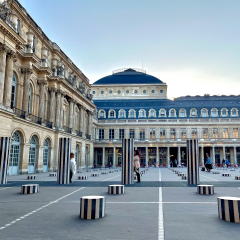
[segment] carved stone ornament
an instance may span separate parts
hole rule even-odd
[[[1,4],[0,5],[0,18],[4,21],[15,31],[16,31],[15,26],[11,20],[11,15],[12,15],[10,7],[8,2],[6,1],[5,1]]]

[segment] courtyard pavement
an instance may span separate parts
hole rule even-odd
[[[141,177],[141,182],[125,186],[125,193],[121,195],[108,195],[108,185],[121,183],[121,171],[102,175],[101,172],[109,172],[109,169],[89,172],[84,171],[75,175],[73,184],[61,185],[56,184],[57,177],[49,177],[49,173],[34,174],[38,178],[34,180],[27,180],[27,175],[9,176],[7,185],[0,185],[0,240],[27,239],[49,240],[76,239],[128,239],[155,240],[159,239],[172,240],[180,240],[211,239],[224,240],[228,239],[239,240],[240,232],[240,224],[226,222],[218,218],[217,197],[222,196],[229,196],[240,197],[240,181],[235,180],[235,176],[240,175],[240,169],[234,171],[219,169],[220,174],[214,174],[200,171],[200,182],[206,184],[214,184],[216,194],[207,196],[196,194],[196,186],[188,186],[186,181],[167,168],[151,168]],[[84,220],[79,218],[80,208],[80,197],[88,195],[98,195],[106,197],[106,215],[103,219],[91,220]],[[36,194],[24,195],[20,194],[20,186],[26,183],[40,183],[40,192]],[[77,176],[88,176],[88,180],[77,180]],[[177,168],[180,172],[187,173],[187,168]],[[220,173],[230,173],[231,177],[223,177]],[[100,173],[98,177],[91,177],[91,173]]]

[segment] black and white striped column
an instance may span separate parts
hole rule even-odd
[[[101,196],[85,196],[80,199],[80,218],[85,219],[95,219],[102,218],[105,216],[105,212],[106,206],[105,197]]]
[[[212,172],[212,174],[220,174],[220,172]]]
[[[109,185],[108,188],[108,193],[111,194],[115,195],[118,194],[123,194],[124,192],[124,185]]]
[[[78,176],[78,179],[81,180],[87,180],[89,178],[86,176]]]
[[[96,175],[95,173],[90,175],[93,177],[99,177],[99,176],[98,172]]]
[[[187,180],[187,176],[185,175],[183,175],[182,178],[183,180]]]
[[[21,193],[24,194],[31,194],[39,192],[39,184],[31,184],[27,185],[22,185],[21,188]]]
[[[218,197],[218,208],[219,218],[226,221],[231,222],[240,223],[240,198],[234,197]]]
[[[58,157],[58,170],[57,183],[60,184],[69,184],[70,166],[70,155],[71,143],[71,139],[69,138],[59,138],[59,142]]]
[[[235,176],[235,180],[240,180],[240,176]]]
[[[0,184],[7,184],[7,177],[9,161],[10,153],[10,138],[8,137],[0,137]]]
[[[122,184],[134,184],[134,178],[133,180],[134,174],[133,158],[134,156],[134,144],[133,139],[127,139],[127,138],[122,140]]]
[[[210,195],[214,194],[214,185],[198,185],[197,188],[197,193],[204,195]]]
[[[226,177],[230,177],[232,175],[228,173],[223,173],[222,176]]]
[[[199,155],[198,140],[194,139],[190,140],[187,140],[187,168],[188,184],[193,185],[199,184]]]
[[[56,177],[58,175],[55,173],[50,173],[49,176],[52,177]]]
[[[36,179],[36,175],[30,175],[32,176],[27,176],[28,181],[29,180]]]

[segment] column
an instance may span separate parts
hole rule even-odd
[[[57,94],[56,107],[56,113],[55,117],[56,117],[55,122],[55,126],[58,130],[60,127],[60,123],[61,107],[61,93],[63,93],[59,90],[57,90]]]
[[[50,91],[50,96],[51,94],[50,99],[50,122],[54,123],[55,112],[56,110],[55,106],[56,104],[56,94],[57,90],[55,88],[51,88],[49,89]]]
[[[113,147],[113,165],[115,168],[116,164],[116,147]]]
[[[156,155],[157,153],[156,160],[156,167],[158,167],[159,163],[159,147],[156,147]]]
[[[236,150],[236,146],[233,147],[234,153],[234,164],[237,164],[237,159]]]
[[[167,167],[171,166],[170,165],[170,147],[167,147]]]
[[[64,115],[63,107],[64,103],[63,105],[64,97],[66,94],[62,93],[60,103],[60,128],[63,129],[64,124],[64,120],[63,122],[64,118],[63,113]]]
[[[16,56],[13,51],[9,51],[7,55],[6,62],[5,78],[4,89],[3,105],[9,110],[11,109],[11,104],[12,90],[13,72],[13,65],[14,59]]]
[[[223,147],[223,156],[224,160],[226,160],[225,147],[224,145]]]
[[[24,82],[23,91],[23,95],[22,110],[26,112],[26,115],[28,115],[29,111],[29,94],[30,82],[30,78],[32,73],[32,69],[28,68],[24,68],[23,67],[22,72],[24,75]]]
[[[10,153],[10,138],[8,137],[0,137],[0,184],[7,184],[7,176],[9,163]]]
[[[148,147],[145,147],[145,157],[146,167],[148,167]]]
[[[93,138],[92,133],[92,127],[93,129],[92,122],[93,114],[90,110],[88,113],[88,135],[92,136],[90,137]]]
[[[5,45],[4,44],[0,44],[0,106],[4,105],[3,104],[4,87],[5,79],[5,73],[6,61],[6,57],[7,49]]]
[[[204,148],[205,147],[201,146],[201,159],[200,164],[203,165],[204,165]]]
[[[105,147],[103,147],[102,150],[102,167],[105,167]]]
[[[178,146],[178,165],[181,166],[181,148],[182,147]]]
[[[215,165],[215,147],[213,145],[212,150],[212,164]]]
[[[69,106],[69,111],[70,109],[69,114],[69,128],[73,129],[71,128],[73,128],[73,124],[74,112],[74,103],[73,99],[70,99],[69,102],[70,103]]]
[[[82,106],[81,105],[80,112],[80,117],[81,119],[80,124],[80,128],[82,133],[82,137],[85,137],[85,108]]]
[[[40,80],[38,81],[40,90],[39,95],[39,111],[38,115],[42,120],[43,122],[45,119],[44,120],[45,116],[44,117],[45,110],[45,87],[47,84],[48,83],[44,80]]]

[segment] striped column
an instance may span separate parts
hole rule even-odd
[[[134,154],[134,144],[133,139],[129,139],[127,138],[122,140],[122,184],[134,184],[134,178],[133,180],[134,174],[133,160]]]
[[[7,184],[7,177],[9,161],[10,153],[10,138],[8,137],[0,137],[0,184]]]
[[[85,180],[89,178],[86,176],[78,176],[79,181],[80,180]]]
[[[124,185],[109,185],[108,188],[108,193],[111,194],[115,194],[113,195],[119,194],[123,194],[124,192]]]
[[[197,193],[204,195],[210,195],[214,194],[214,185],[198,185],[197,188]]]
[[[198,144],[198,140],[194,139],[190,140],[187,140],[187,162],[188,184],[193,185],[199,184],[199,153]]]
[[[223,173],[222,176],[226,177],[230,177],[232,175],[228,173]]]
[[[32,176],[27,176],[28,181],[29,180],[36,179],[36,176],[34,175],[30,175]]]
[[[39,184],[32,184],[28,185],[22,185],[21,188],[21,193],[24,194],[31,194],[39,192]]]
[[[98,172],[97,174],[91,174],[92,177],[99,177],[99,176]]]
[[[49,176],[52,177],[56,177],[58,175],[55,173],[50,173]]]
[[[80,218],[85,219],[95,219],[102,218],[105,216],[105,212],[106,206],[105,197],[101,196],[85,196],[81,198],[80,203]]]
[[[71,139],[69,138],[59,138],[59,142],[58,159],[58,170],[57,183],[60,184],[69,184],[70,168],[69,164],[70,162],[70,155],[71,143]]]
[[[240,180],[240,176],[235,176],[235,180]]]
[[[231,222],[240,223],[240,198],[234,197],[218,197],[218,208],[219,218],[226,221]]]

